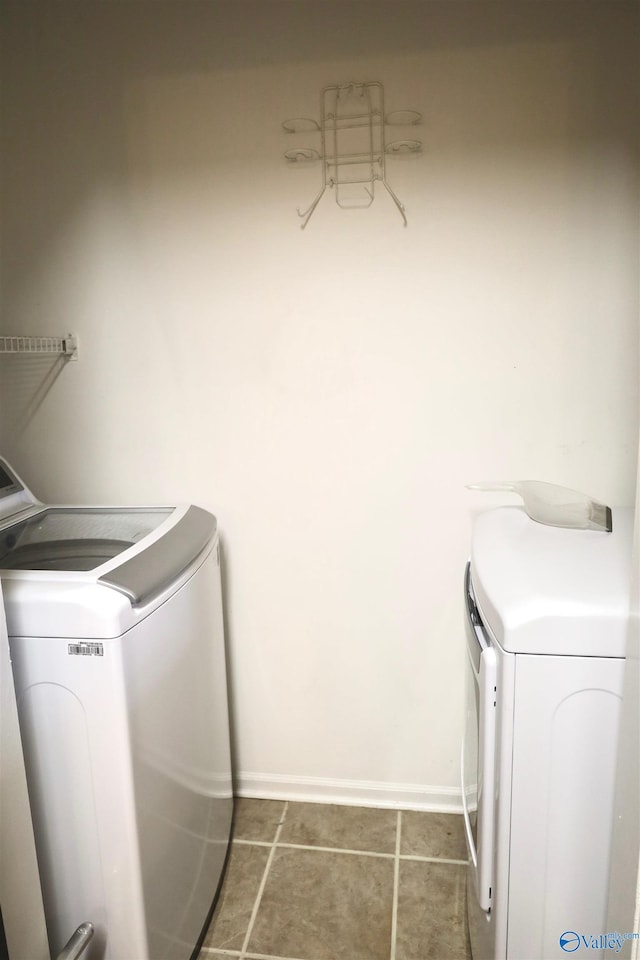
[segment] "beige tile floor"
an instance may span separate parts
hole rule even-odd
[[[236,801],[234,837],[224,885],[198,960],[221,960],[224,956],[244,960],[471,960],[465,921],[465,845],[461,816],[450,814],[435,814],[318,804],[242,799]]]

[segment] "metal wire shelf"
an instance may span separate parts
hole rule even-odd
[[[407,223],[405,208],[390,186],[386,174],[386,155],[419,154],[423,148],[420,140],[406,139],[386,143],[386,127],[414,127],[422,121],[421,113],[413,110],[396,110],[385,114],[383,85],[378,82],[352,82],[323,88],[321,93],[320,122],[308,117],[295,117],[283,122],[282,126],[287,134],[320,134],[320,150],[305,145],[287,150],[284,156],[289,163],[311,163],[321,160],[321,184],[318,193],[306,209],[297,211],[304,229],[327,188],[335,189],[335,202],[342,208],[369,207],[374,199],[375,182],[380,182],[395,203],[406,227]]]
[[[78,338],[71,333],[64,337],[7,336],[0,334],[0,354],[27,355],[60,355],[67,359],[78,360]]]

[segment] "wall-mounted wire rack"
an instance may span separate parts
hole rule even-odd
[[[68,360],[78,360],[78,339],[73,333],[63,337],[0,336],[0,354],[27,355],[59,355]]]
[[[321,94],[320,122],[304,117],[284,121],[283,128],[289,134],[320,134],[320,149],[303,146],[286,151],[284,155],[290,163],[306,163],[321,162],[321,186],[312,203],[304,210],[297,209],[298,214],[303,220],[301,228],[305,227],[328,186],[334,188],[336,203],[343,208],[370,206],[374,199],[375,182],[380,181],[390,195],[399,211],[406,227],[405,208],[388,183],[386,172],[386,157],[392,155],[421,153],[422,141],[411,139],[386,140],[386,127],[412,127],[420,123],[422,118],[418,112],[410,110],[398,110],[385,114],[383,85],[378,82],[359,83],[352,82],[324,88]]]

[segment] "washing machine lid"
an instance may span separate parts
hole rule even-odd
[[[134,507],[42,505],[4,460],[0,460],[0,572],[11,635],[81,638],[106,638],[119,636],[158,606],[190,576],[193,569],[213,547],[217,536],[216,518],[206,510],[191,504]]]
[[[46,506],[37,499],[6,461],[0,459],[0,570],[62,571],[73,572],[94,570],[133,547],[160,527],[174,511],[175,507],[112,507]]]
[[[95,640],[119,637],[157,609],[190,578],[216,545],[217,527],[215,516],[196,506],[183,504],[164,508],[112,508],[51,507],[32,519],[36,531],[34,542],[21,544],[13,551],[18,561],[11,567],[9,559],[0,560],[0,571],[10,636],[60,637]],[[118,520],[117,534],[141,537],[131,545],[107,536],[49,540],[37,538],[38,522],[46,512],[69,533],[76,533],[74,522]],[[21,521],[0,531],[0,540],[26,524]],[[145,534],[141,521],[155,527]],[[116,554],[105,561],[101,552]],[[54,533],[58,536],[58,525],[54,523]],[[85,569],[97,560],[99,565]]]
[[[38,570],[83,571],[92,570],[133,546],[152,532],[173,512],[173,508],[116,508],[48,507],[0,529],[0,570]]]
[[[521,506],[499,508],[482,514],[474,522],[471,555],[472,581],[478,608],[485,624],[503,649],[516,653],[583,656],[621,657],[625,655],[631,576],[633,513],[632,509],[618,508],[613,511],[613,531],[609,533],[553,527],[532,521]]]

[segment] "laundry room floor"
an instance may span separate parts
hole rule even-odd
[[[236,806],[234,837],[224,885],[198,960],[220,960],[224,957],[240,960],[471,960],[465,920],[465,846],[462,817],[458,815],[265,800],[238,799]]]

